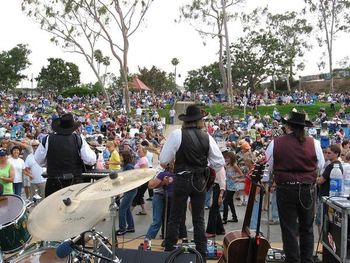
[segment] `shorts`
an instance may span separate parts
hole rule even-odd
[[[23,186],[26,187],[30,187],[31,183],[30,177],[27,176],[23,176]]]

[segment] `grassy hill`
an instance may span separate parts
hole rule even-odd
[[[325,108],[327,116],[334,116],[335,112],[341,107],[339,103],[335,105],[336,111],[330,109],[330,103],[318,102],[312,105],[298,104],[281,105],[263,106],[259,106],[257,110],[247,108],[246,111],[247,114],[250,113],[254,114],[258,112],[262,115],[268,114],[271,116],[274,108],[276,107],[281,114],[281,116],[288,114],[294,107],[300,112],[305,111],[308,115],[310,120],[314,120],[316,117],[318,112],[321,107]],[[228,115],[238,118],[244,117],[244,109],[237,106],[234,108],[230,107],[225,104],[221,103],[217,103],[212,105],[212,107],[204,107],[204,110],[211,113],[212,116],[214,116],[218,113],[223,116]],[[166,117],[168,124],[169,122],[168,118],[170,106],[164,109],[159,111],[160,116]],[[345,112],[350,113],[350,108]]]

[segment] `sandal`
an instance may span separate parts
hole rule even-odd
[[[141,212],[136,213],[136,215],[147,215],[147,213],[145,212],[139,211]]]

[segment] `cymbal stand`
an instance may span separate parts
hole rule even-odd
[[[109,211],[112,223],[112,236],[111,234],[112,240],[112,259],[114,260],[118,260],[117,262],[120,262],[116,256],[116,248],[117,242],[115,232],[116,231],[115,226],[116,221],[117,211],[116,197],[114,196],[112,197],[111,198],[111,203],[109,209]]]

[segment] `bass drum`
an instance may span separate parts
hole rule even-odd
[[[46,242],[42,241],[37,243],[32,244],[23,250],[17,255],[10,259],[9,258],[9,263],[73,263],[73,259],[72,261],[71,258],[72,257],[62,258],[57,257],[56,253],[56,250],[57,246],[61,243],[57,242]]]
[[[0,250],[4,253],[12,253],[17,251],[21,249],[31,238],[31,236],[27,229],[27,215],[26,208],[24,200],[20,197],[16,195],[2,195],[0,198]]]

